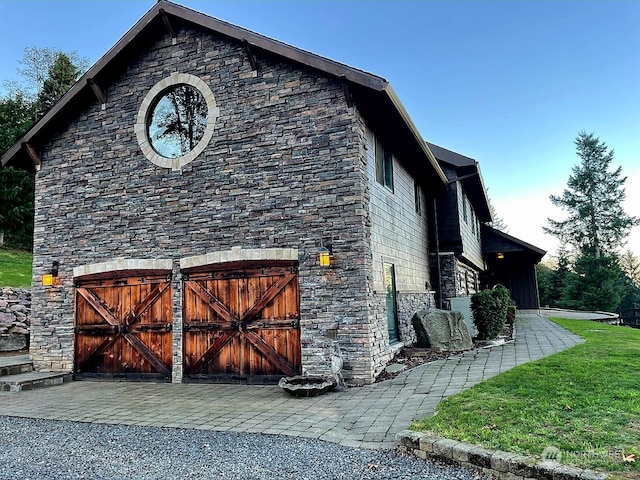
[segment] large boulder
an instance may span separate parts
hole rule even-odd
[[[473,346],[472,340],[464,320],[464,316],[459,312],[433,309],[420,311],[414,315],[412,322],[417,338],[418,347],[439,349],[445,351],[457,351],[470,350]]]

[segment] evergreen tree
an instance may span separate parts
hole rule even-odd
[[[52,107],[75,83],[80,73],[67,54],[59,53],[55,61],[49,70],[48,76],[44,81],[36,101],[36,107],[38,115],[42,115]]]
[[[65,54],[53,49],[26,48],[22,64],[24,68],[18,71],[26,78],[25,84],[3,84],[9,87],[10,94],[0,99],[0,157],[25,134],[40,114],[52,106],[75,82],[81,71],[85,69],[88,62],[75,53]],[[9,245],[28,249],[32,247],[34,199],[34,174],[6,167],[0,169],[0,239]]]
[[[19,92],[15,97],[0,99],[0,156],[2,156],[15,142],[19,140],[33,123],[35,119],[35,110],[33,104],[27,100]]]
[[[619,266],[617,256],[603,252],[599,257],[595,255],[594,247],[582,249],[573,266],[574,275],[568,276],[562,302],[564,307],[581,310],[588,310],[616,312],[625,293],[624,280],[624,275]]]
[[[33,192],[34,174],[10,168],[0,168],[0,246],[6,244],[17,247],[31,248],[33,231]],[[12,145],[22,137],[34,121],[35,111],[32,103],[27,100],[22,95],[18,94],[13,98],[0,99],[0,157],[4,154]]]
[[[619,308],[622,314],[630,316],[632,315],[632,309],[635,307],[640,307],[640,262],[636,256],[628,249],[620,258],[620,266],[624,274],[624,281],[625,293],[621,301]]]
[[[549,303],[552,307],[559,308],[566,307],[563,300],[565,297],[565,291],[568,281],[574,275],[570,270],[570,259],[568,253],[563,246],[559,251],[557,267],[552,273],[550,281]]]
[[[628,278],[630,282],[634,284],[640,289],[640,260],[635,256],[631,250],[627,250],[620,258],[620,266],[623,271]]]
[[[551,295],[551,279],[555,271],[548,266],[544,264],[540,263],[536,265],[536,274],[538,286],[539,301],[541,306],[552,306]]]
[[[602,253],[612,254],[623,245],[631,228],[639,223],[638,219],[627,214],[622,207],[625,196],[624,184],[627,178],[621,176],[621,166],[610,172],[614,154],[598,137],[582,131],[575,140],[577,153],[581,160],[580,164],[574,166],[562,196],[550,195],[551,202],[569,213],[569,217],[562,221],[548,219],[549,225],[544,230],[579,250],[590,252],[598,259]]]
[[[22,80],[21,82],[13,81],[9,82],[5,81],[3,86],[10,96],[15,96],[15,94],[19,94],[30,101],[35,101],[43,88],[44,83],[50,75],[50,71],[58,58],[63,52],[55,48],[30,46],[24,49],[23,57],[19,62],[20,66],[17,70]],[[85,72],[89,65],[89,60],[84,57],[80,57],[76,51],[64,53],[70,60],[77,69],[79,74]]]
[[[497,212],[493,204],[489,198],[489,205],[492,221],[488,225],[493,228],[502,232],[508,233],[508,227],[504,219],[498,216]]]
[[[34,190],[34,174],[25,171],[7,167],[0,169],[0,233],[4,243],[11,246],[27,249],[31,249],[33,244]]]

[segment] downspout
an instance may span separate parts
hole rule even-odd
[[[440,263],[439,235],[438,228],[437,207],[437,203],[435,198],[433,198],[433,205],[434,227],[435,244],[436,266],[437,273],[438,279],[438,299],[437,303],[439,309],[443,309],[442,288],[441,261]]]

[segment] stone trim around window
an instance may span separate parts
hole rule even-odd
[[[197,76],[183,73],[173,73],[152,87],[143,100],[140,106],[136,119],[134,130],[142,152],[153,164],[165,168],[170,168],[174,171],[178,171],[185,165],[191,162],[205,149],[212,137],[216,121],[220,114],[213,92],[205,82]],[[182,84],[190,85],[202,93],[207,104],[208,112],[206,129],[203,136],[195,147],[188,154],[175,158],[166,158],[157,153],[149,142],[147,130],[147,120],[156,101],[169,87]]]

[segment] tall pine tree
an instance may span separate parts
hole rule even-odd
[[[621,176],[621,166],[610,172],[614,152],[606,147],[608,146],[592,133],[588,134],[582,131],[575,140],[577,153],[581,160],[580,164],[574,166],[562,196],[550,195],[551,202],[569,213],[568,217],[561,221],[548,219],[549,225],[544,230],[579,250],[588,249],[598,259],[603,252],[615,253],[625,242],[631,228],[638,224],[638,219],[627,214],[622,207],[625,196],[624,184],[627,178]]]
[[[50,69],[36,100],[36,107],[39,115],[42,115],[52,107],[76,81],[79,75],[79,70],[65,53],[59,53]]]

